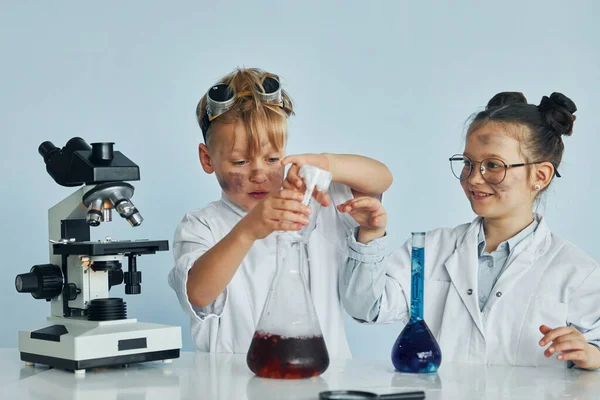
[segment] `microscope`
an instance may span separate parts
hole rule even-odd
[[[51,314],[37,329],[19,331],[18,346],[21,358],[27,365],[40,364],[81,374],[91,368],[128,365],[134,363],[161,360],[168,363],[179,356],[182,344],[180,327],[140,322],[127,316],[126,304],[121,298],[109,297],[109,288],[125,282],[125,293],[129,295],[141,294],[141,273],[137,268],[137,257],[168,250],[168,240],[90,240],[90,228],[112,220],[113,209],[133,227],[139,226],[144,220],[131,200],[135,188],[125,181],[140,180],[139,167],[119,151],[114,151],[114,143],[106,142],[88,144],[82,138],[76,137],[69,140],[61,150],[48,140],[37,148],[46,165],[47,172],[58,184],[68,187],[83,186],[48,211],[50,264],[33,265],[29,272],[17,276],[15,282],[16,290],[50,302]],[[127,263],[127,271],[123,272],[123,263]]]

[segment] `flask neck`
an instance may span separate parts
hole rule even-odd
[[[411,258],[411,294],[410,317],[410,322],[413,323],[423,320],[424,287],[424,241],[421,233],[413,234],[413,242]]]
[[[277,276],[281,279],[287,279],[280,276],[291,274],[295,276],[296,274],[305,275],[308,262],[307,247],[307,242],[302,235],[296,232],[283,232],[277,235]]]

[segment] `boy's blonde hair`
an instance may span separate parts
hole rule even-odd
[[[237,98],[231,109],[219,116],[212,123],[206,124],[207,104],[207,93],[202,97],[196,109],[196,115],[204,136],[207,145],[210,140],[211,128],[214,123],[234,123],[241,119],[245,126],[248,137],[250,155],[254,156],[261,152],[260,133],[265,133],[276,151],[281,150],[285,145],[287,134],[287,118],[294,113],[292,102],[286,91],[282,89],[283,106],[265,103],[258,96],[259,90],[264,92],[263,83],[267,77],[279,78],[275,75],[256,68],[250,68],[244,69],[238,68],[218,82],[228,84],[234,94],[245,92],[249,94]]]

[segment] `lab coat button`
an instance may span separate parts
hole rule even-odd
[[[473,291],[472,289],[468,289],[467,292],[468,295],[472,295]]]
[[[496,297],[501,297],[502,296],[502,292],[497,292],[496,295]]]

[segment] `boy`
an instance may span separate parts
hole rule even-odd
[[[375,160],[353,155],[301,155],[285,158],[288,117],[293,114],[293,104],[276,76],[258,69],[238,69],[224,78],[200,100],[196,113],[206,142],[199,145],[199,156],[203,170],[210,174],[214,173],[222,189],[222,198],[203,208],[187,213],[176,230],[173,248],[175,265],[169,275],[169,284],[176,291],[182,307],[191,318],[191,329],[196,348],[200,351],[245,353],[248,349],[275,273],[276,237],[270,233],[277,230],[298,230],[309,223],[310,208],[302,205],[301,185],[295,173],[301,164],[311,164],[331,172],[332,178],[329,195],[321,199],[322,205],[341,204],[354,197],[380,195],[391,185],[392,177],[386,166]],[[337,213],[335,207],[324,207],[318,216],[316,229],[312,232],[308,246],[311,268],[308,281],[313,301],[330,357],[350,358],[350,351],[345,337],[343,315],[337,285],[340,267],[346,259],[346,239],[356,224],[350,215]],[[285,164],[292,164],[288,181],[284,182]]]

